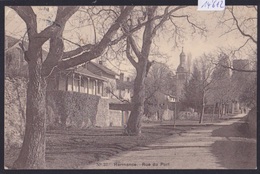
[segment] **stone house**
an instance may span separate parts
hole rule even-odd
[[[110,104],[125,104],[126,100],[130,102],[131,98],[132,90],[132,82],[130,82],[130,78],[127,78],[127,80],[124,80],[124,76],[121,72],[120,76],[116,73],[105,66],[104,66],[102,61],[97,62],[90,61],[76,67],[70,68],[64,71],[60,72],[54,77],[50,79],[51,83],[49,83],[49,90],[58,90],[74,92],[84,93],[88,95],[94,95],[100,97],[98,106],[97,107],[96,122],[96,126],[104,127],[109,126],[124,126],[129,118],[130,111],[122,110],[117,110],[109,108]]]
[[[110,70],[104,66],[105,65],[95,63],[95,62],[90,61],[88,62],[83,64],[75,67],[70,68],[64,71],[62,71],[57,74],[50,81],[53,83],[48,83],[52,86],[49,86],[49,90],[59,90],[77,92],[100,96],[106,98],[111,98],[111,96],[110,92],[106,89],[110,86],[111,83],[116,83],[116,80],[117,74],[111,70]]]
[[[93,115],[80,116],[83,117],[95,117],[94,126],[98,126],[102,127],[109,126],[123,126],[125,121],[127,120],[125,116],[123,116],[123,111],[119,110],[113,110],[109,109],[109,103],[124,103],[118,99],[122,99],[130,101],[130,87],[131,86],[127,85],[123,88],[120,87],[122,83],[118,74],[108,68],[104,66],[102,60],[97,63],[93,61],[89,61],[81,65],[74,67],[68,69],[48,78],[48,82],[47,91],[57,91],[55,90],[71,93],[75,92],[79,94],[85,94],[91,96],[89,97],[99,101],[95,102],[87,101],[86,107],[88,107],[92,110],[95,109],[95,112],[88,112]],[[5,72],[7,77],[10,72],[16,76],[20,76],[21,69],[23,69],[23,77],[28,77],[28,65],[24,58],[23,51],[21,47],[22,41],[18,39],[14,38],[10,36],[5,36]],[[43,60],[45,59],[48,53],[43,49]],[[24,41],[23,45],[26,50],[28,43]],[[130,83],[129,78],[127,83]]]
[[[116,84],[116,89],[118,90],[118,94],[119,98],[129,101],[131,101],[131,99],[133,92],[133,81],[130,81],[130,79],[128,76],[125,80],[124,73],[120,73],[120,77],[121,78],[117,79]]]
[[[28,44],[25,40],[24,42],[20,39],[15,38],[11,36],[7,36],[6,34],[5,39],[5,74],[9,76],[20,76],[27,77],[28,75],[28,65],[26,60],[25,60],[22,48],[23,46],[25,50],[26,49],[28,48]],[[43,49],[42,54],[43,59],[45,59],[46,58],[48,53],[44,50]]]

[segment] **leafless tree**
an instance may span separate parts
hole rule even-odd
[[[229,35],[236,36],[238,39],[243,41],[244,42],[239,45],[235,46],[231,46],[230,48],[220,48],[219,53],[219,54],[224,52],[224,53],[228,55],[230,59],[237,57],[245,56],[246,55],[251,58],[251,62],[256,65],[256,57],[257,35],[257,7],[255,6],[227,6],[224,11],[222,15],[223,16],[218,16],[219,18],[218,26],[222,28],[222,33],[220,37]],[[240,71],[242,70],[232,68],[231,63],[230,66],[225,68],[229,68],[235,71]],[[256,69],[252,69],[254,70],[249,70],[249,72],[256,72]]]
[[[198,59],[196,59],[194,63],[195,65],[201,73],[201,78],[199,81],[197,88],[199,88],[201,91],[201,102],[202,100],[201,107],[200,118],[199,123],[203,123],[204,111],[205,113],[206,98],[210,90],[211,86],[211,85],[214,81],[213,77],[212,79],[212,74],[215,68],[215,65],[211,63],[211,57],[214,55],[208,54],[209,55],[204,54]]]
[[[88,43],[73,50],[66,52],[64,48],[64,40],[63,35],[65,27],[68,21],[80,8],[76,6],[71,7],[69,6],[59,6],[54,21],[40,32],[38,32],[37,19],[36,15],[32,7],[28,6],[11,6],[12,9],[19,15],[26,25],[29,44],[28,49],[23,52],[28,63],[29,79],[27,93],[26,122],[25,135],[21,151],[18,158],[14,164],[14,168],[25,168],[29,169],[38,168],[45,168],[45,131],[46,127],[45,123],[46,117],[46,105],[45,101],[46,93],[46,80],[52,73],[78,65],[96,58],[102,55],[107,47],[111,44],[117,43],[121,38],[115,37],[118,30],[125,21],[134,7],[132,6],[127,7],[121,6],[119,12],[114,19],[110,21],[104,33],[96,43]],[[50,46],[47,57],[42,63],[42,47],[48,41]],[[124,37],[122,34],[120,37]]]
[[[218,63],[216,64],[212,63],[215,65],[215,68],[212,74],[212,78],[213,82],[211,85],[211,87],[209,93],[208,100],[215,105],[217,103],[219,107],[218,108],[218,113],[219,117],[223,115],[226,107],[228,103],[232,100],[232,92],[233,94],[231,79],[231,70],[228,68],[225,67],[230,67],[230,64],[228,56],[224,54],[220,54],[222,55],[216,56],[218,60]]]
[[[144,111],[145,115],[149,115],[149,116],[159,111],[165,109],[160,106],[166,102],[165,96],[173,96],[175,92],[175,82],[173,78],[173,73],[170,69],[166,64],[156,62],[151,68],[145,81],[146,90],[145,91],[145,106]]]
[[[132,99],[133,105],[133,110],[131,113],[127,123],[126,132],[129,135],[138,135],[141,131],[141,118],[144,112],[145,90],[145,85],[144,81],[151,65],[150,56],[150,52],[152,47],[153,40],[160,30],[161,33],[165,27],[167,22],[171,22],[169,26],[173,26],[172,33],[177,39],[179,35],[180,36],[178,32],[182,31],[181,27],[177,25],[176,19],[184,19],[193,29],[198,31],[205,32],[206,30],[203,26],[199,26],[192,22],[189,15],[177,13],[181,11],[187,6],[168,6],[164,7],[150,6],[141,7],[135,11],[136,15],[130,15],[130,17],[123,29],[125,33],[129,33],[136,25],[139,26],[143,25],[143,29],[141,34],[128,34],[126,41],[126,55],[129,60],[136,70],[136,77],[134,83],[134,91]],[[141,35],[141,39],[137,37]]]

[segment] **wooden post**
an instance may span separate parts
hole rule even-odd
[[[89,86],[90,80],[88,76],[87,78],[87,94],[89,94],[89,90],[90,84]]]
[[[73,72],[72,77],[72,91],[74,91],[74,78],[75,74]]]
[[[122,127],[124,127],[124,112],[125,111],[121,110],[122,114]]]
[[[82,78],[80,74],[79,76],[79,80],[78,87],[79,85],[78,92],[81,92],[81,82]]]
[[[101,96],[104,96],[104,82],[102,80],[101,85]]]
[[[65,87],[65,91],[68,91],[68,78],[70,77],[66,76],[66,80],[65,84],[66,82]]]
[[[213,121],[214,116],[215,112],[215,108],[216,104],[214,104],[213,108],[212,121]]]
[[[97,95],[97,80],[95,80],[95,95]]]
[[[177,103],[176,105],[177,100],[175,100],[174,104],[175,106],[174,112],[174,116],[173,120],[174,119],[173,125],[175,128],[176,123],[177,109]]]

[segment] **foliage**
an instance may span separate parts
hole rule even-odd
[[[253,138],[256,138],[257,134],[257,108],[256,106],[252,108],[247,115],[247,120],[249,127],[248,126],[249,130],[250,136],[251,134]]]
[[[186,85],[185,89],[186,97],[185,99],[188,106],[190,105],[190,107],[194,107],[194,109],[200,113],[200,121],[198,122],[202,123],[203,121],[204,114],[205,110],[205,106],[207,103],[207,97],[209,92],[211,88],[211,84],[215,81],[212,77],[212,73],[215,67],[210,61],[213,57],[213,55],[209,54],[203,54],[200,58],[195,60],[194,63],[195,68],[194,66],[193,74],[191,80],[188,85]]]
[[[257,80],[255,75],[254,73],[247,76],[247,77],[246,81],[243,81],[244,85],[242,85],[243,89],[242,89],[241,93],[238,98],[239,101],[244,104],[250,108],[256,107],[257,97]]]
[[[5,80],[5,96],[4,100],[5,104],[4,113],[4,136],[5,152],[13,148],[14,147],[21,147],[22,142],[24,135],[25,120],[26,100],[26,96],[27,80],[24,78],[18,78],[20,77],[12,78],[6,77]]]
[[[229,59],[227,55],[223,54],[221,54],[218,58],[218,62],[216,65],[214,70],[212,74],[212,82],[209,93],[208,98],[211,104],[217,103],[217,102],[221,103],[225,103],[229,102],[232,98],[232,85],[231,80],[230,69],[223,67],[224,66],[229,67]]]
[[[24,77],[28,78],[28,71],[27,62],[24,61],[23,57],[23,53],[18,49],[14,49],[7,51],[5,55],[5,75],[12,78],[15,77]]]
[[[167,65],[162,63],[158,63],[156,62],[151,68],[146,79],[145,80],[146,89],[145,93],[146,97],[145,103],[144,114],[149,117],[155,114],[155,113],[159,113],[159,114],[160,119],[162,114],[165,109],[164,105],[166,105],[166,96],[169,95],[174,95],[175,89],[175,82],[173,78],[173,73]]]
[[[202,103],[202,90],[201,85],[202,81],[201,77],[201,73],[196,65],[194,65],[193,70],[193,72],[191,78],[188,82],[184,84],[184,95],[181,101],[187,108],[194,108],[196,112],[200,112]]]
[[[60,91],[48,91],[47,94],[47,106],[51,107],[54,113],[54,115],[57,115],[60,122],[63,127],[70,126],[77,128],[81,128],[85,126],[84,124],[90,125],[89,124],[89,120],[93,126],[94,125],[96,121],[97,106],[100,98],[99,96],[92,95],[88,95],[76,92]]]

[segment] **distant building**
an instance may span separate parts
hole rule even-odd
[[[182,47],[182,52],[180,54],[180,63],[178,67],[177,66],[176,77],[176,92],[177,100],[178,102],[183,94],[183,91],[184,85],[187,81],[189,77],[189,68],[187,68],[186,61],[186,56],[184,52],[183,53],[183,49]]]
[[[250,63],[248,59],[235,59],[237,60],[233,60],[233,68],[239,70],[250,70]],[[234,71],[233,75],[234,74],[239,74],[239,71]]]
[[[5,35],[5,75],[10,76],[20,76],[27,77],[28,75],[28,64],[24,57],[24,53],[21,47],[21,46],[24,47],[25,50],[27,50],[28,46],[28,44],[25,40],[23,43],[22,39],[18,39],[11,36],[9,36]],[[44,50],[42,52],[42,58],[44,59],[46,58],[48,53]]]
[[[118,91],[118,95],[120,99],[125,99],[123,100],[131,101],[131,98],[133,94],[133,83],[128,76],[125,80],[124,75],[124,73],[120,73],[120,78],[117,80],[116,85],[117,83],[116,87]]]

